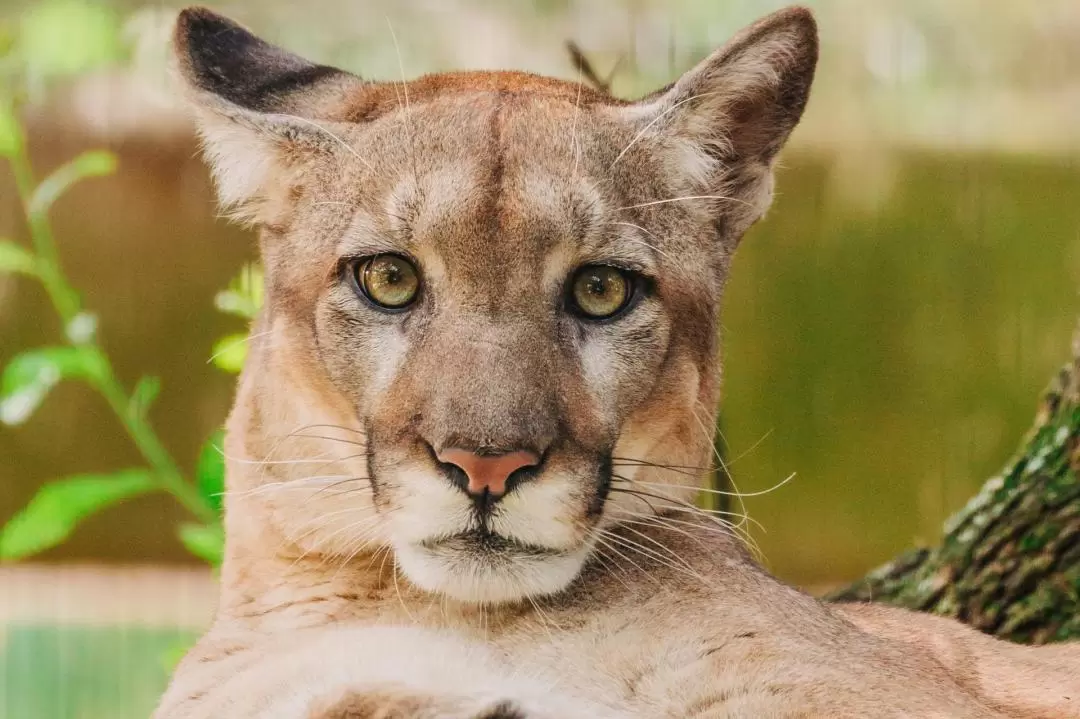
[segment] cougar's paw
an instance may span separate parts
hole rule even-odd
[[[456,697],[422,696],[385,690],[374,692],[351,693],[337,699],[320,702],[312,707],[306,719],[530,719],[513,701],[486,702]]]

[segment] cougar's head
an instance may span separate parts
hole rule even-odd
[[[816,30],[810,12],[796,7],[772,15],[744,31],[668,87],[637,101],[622,101],[578,84],[513,72],[431,75],[409,82],[375,82],[299,58],[202,9],[184,11],[174,38],[178,62],[196,111],[223,203],[260,228],[267,297],[229,426],[229,552],[291,550],[346,561],[387,547],[404,576],[422,588],[466,601],[496,602],[555,592],[570,584],[592,552],[605,545],[604,526],[651,511],[655,499],[691,502],[709,461],[719,378],[717,316],[729,260],[743,232],[763,214],[772,196],[772,162],[804,110],[817,58]]]

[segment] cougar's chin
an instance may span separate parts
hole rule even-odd
[[[409,580],[422,589],[460,601],[483,604],[505,603],[556,593],[567,587],[579,574],[589,554],[589,546],[582,546],[574,550],[553,549],[521,543],[496,534],[484,532],[468,532],[451,537],[417,543],[395,544],[394,549],[399,566]]]

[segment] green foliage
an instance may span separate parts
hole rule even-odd
[[[223,337],[216,342],[213,348],[212,361],[218,368],[231,373],[238,373],[242,368],[247,356],[247,335],[243,333],[235,333]]]
[[[29,202],[28,213],[34,215],[46,212],[58,198],[77,182],[85,178],[108,176],[116,170],[117,158],[113,153],[102,150],[92,150],[81,154],[56,170],[40,183],[33,193]]]
[[[204,524],[186,523],[179,526],[178,535],[181,541],[191,554],[207,562],[215,568],[220,566],[224,551],[224,532],[221,524]]]
[[[10,158],[21,152],[23,143],[21,132],[13,105],[0,96],[0,157]]]
[[[223,450],[224,434],[223,430],[218,430],[207,441],[204,445],[197,464],[196,474],[197,484],[201,495],[217,512],[221,512],[224,489],[225,461]]]
[[[11,241],[0,239],[0,273],[32,275],[36,273],[35,259],[31,253]]]
[[[63,542],[83,519],[121,501],[150,492],[157,487],[151,474],[146,469],[131,469],[107,475],[80,475],[45,484],[26,507],[13,517],[0,533],[0,560],[15,560],[38,553]]]
[[[0,534],[0,561],[25,558],[65,541],[81,520],[127,499],[151,492],[169,493],[199,521],[181,528],[181,540],[196,556],[215,564],[220,562],[222,542],[220,515],[224,469],[219,457],[203,453],[196,478],[185,478],[149,423],[149,409],[160,390],[160,380],[145,376],[128,392],[97,339],[97,316],[82,309],[80,298],[63,273],[48,215],[52,205],[79,181],[113,174],[117,164],[114,154],[103,150],[86,151],[37,182],[13,98],[28,94],[5,84],[0,92],[0,155],[10,166],[30,241],[29,248],[0,239],[0,273],[20,275],[41,283],[58,315],[67,344],[24,351],[14,357],[0,375],[0,422],[11,425],[27,422],[55,385],[64,380],[82,381],[98,392],[113,411],[146,461],[146,467],[112,473],[80,475],[45,484],[29,504],[7,523]],[[0,72],[18,66],[29,89],[47,79],[92,69],[117,58],[121,50],[118,21],[110,11],[85,0],[45,0],[23,16],[17,35],[2,44],[5,57]],[[250,286],[237,287],[237,297],[251,299]]]
[[[24,352],[16,356],[7,366],[0,377],[0,422],[10,425],[21,424],[29,418],[45,398],[49,391],[62,379],[81,379],[94,383],[100,381],[106,373],[107,360],[94,346],[83,345],[79,346],[42,348]]]
[[[133,416],[145,419],[150,407],[160,391],[161,383],[159,377],[147,376],[143,376],[137,383],[133,390],[129,406],[129,410]]]
[[[115,12],[99,3],[86,0],[47,0],[35,5],[22,16],[14,49],[26,72],[33,80],[46,79],[88,71],[119,60],[123,54],[119,20]]]
[[[238,317],[249,322],[254,319],[262,305],[264,281],[262,268],[255,264],[248,264],[243,267],[226,289],[218,293],[215,299],[215,306],[224,313]],[[218,368],[231,373],[238,373],[246,360],[248,349],[248,332],[238,332],[222,337],[215,343],[211,359]]]
[[[243,267],[226,289],[218,293],[215,299],[215,306],[222,312],[236,316],[248,321],[253,320],[262,304],[264,283],[263,272],[260,266],[253,264],[248,264]]]

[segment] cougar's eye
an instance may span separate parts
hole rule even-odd
[[[419,291],[420,281],[417,269],[411,262],[402,256],[391,254],[379,254],[357,262],[354,271],[357,284],[364,296],[374,304],[385,309],[402,309],[414,301]]]
[[[585,318],[596,320],[611,318],[627,307],[633,295],[634,277],[630,272],[609,265],[587,265],[577,270],[571,278],[569,297],[571,309]]]

